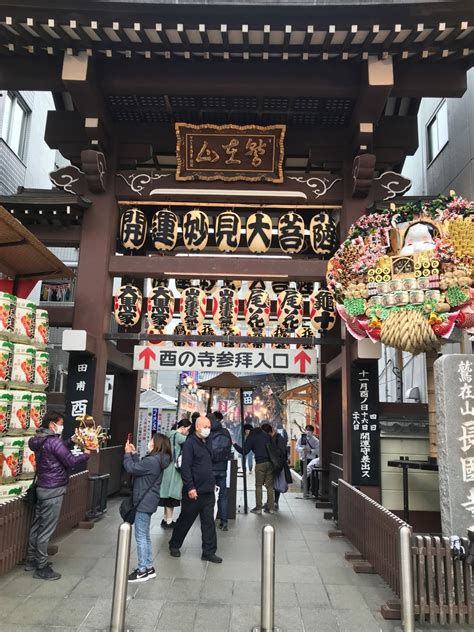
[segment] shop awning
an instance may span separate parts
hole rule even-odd
[[[0,272],[9,277],[16,280],[27,279],[32,280],[36,279],[69,278],[73,276],[72,271],[67,267],[54,255],[26,228],[4,208],[0,206]]]
[[[177,406],[176,405],[176,399],[162,393],[159,393],[150,389],[143,392],[140,396],[140,401],[139,408],[155,408],[171,410],[175,410]]]
[[[209,388],[216,389],[220,388],[241,389],[245,389],[249,390],[253,388],[252,383],[244,380],[229,372],[224,372],[212,379],[196,384],[200,388]]]

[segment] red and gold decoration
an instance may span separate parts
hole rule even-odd
[[[312,328],[316,331],[329,331],[334,327],[336,320],[335,302],[332,293],[327,290],[317,290],[311,295],[309,300],[310,304],[310,319]]]
[[[199,209],[193,209],[185,214],[183,218],[183,242],[186,248],[190,251],[202,251],[207,245],[209,233],[209,220],[207,215]]]
[[[473,289],[474,235],[473,218],[474,204],[457,196],[452,191],[449,197],[441,197],[429,203],[411,203],[360,218],[350,229],[348,237],[329,263],[327,276],[328,286],[334,293],[337,303],[337,309],[351,334],[358,339],[368,336],[373,340],[381,340],[384,344],[415,354],[437,349],[443,340],[449,338],[455,326],[474,333],[473,311],[474,299]]]
[[[270,316],[271,306],[270,296],[265,289],[256,288],[251,290],[246,294],[245,299],[244,312],[245,320],[248,326],[252,331],[254,335],[262,335],[263,330],[268,326]]]
[[[173,250],[175,247],[177,242],[179,221],[175,213],[168,209],[162,209],[154,213],[152,220],[151,228],[150,232],[154,247],[156,250],[165,252]]]
[[[206,313],[207,299],[204,291],[197,287],[191,286],[183,291],[181,294],[180,305],[180,317],[183,324],[190,331],[198,329],[204,320]]]
[[[222,252],[234,252],[239,247],[241,236],[241,220],[239,215],[232,211],[228,210],[219,214],[215,220],[215,239],[218,249]]]
[[[147,236],[147,219],[144,212],[137,208],[132,208],[124,211],[121,216],[120,221],[120,237],[123,247],[129,250],[139,250],[144,246]]]
[[[303,218],[298,214],[294,212],[290,212],[280,216],[278,223],[278,236],[280,249],[287,254],[296,254],[302,251],[305,245],[305,226]]]
[[[277,300],[277,313],[278,325],[285,330],[296,330],[301,324],[303,316],[303,296],[295,289],[290,288],[280,293]]]
[[[260,211],[249,216],[246,225],[246,237],[249,250],[253,253],[259,254],[267,252],[271,246],[272,236],[272,218],[267,214]]]
[[[174,297],[172,292],[169,288],[159,286],[152,289],[147,301],[147,312],[148,322],[153,328],[162,329],[169,323],[173,316],[174,308]]]
[[[310,225],[310,240],[313,251],[320,256],[324,258],[329,257],[334,253],[338,245],[337,231],[335,222],[327,212],[321,212],[313,216]]]
[[[71,439],[75,443],[81,448],[98,452],[102,442],[107,438],[107,432],[100,425],[96,425],[94,418],[88,415],[85,415],[76,417],[76,421],[80,423]]]
[[[215,324],[222,330],[226,330],[234,326],[238,318],[239,304],[237,292],[233,289],[229,287],[221,287],[213,294],[212,301],[212,313]]]
[[[140,289],[129,283],[128,283],[119,287],[115,294],[114,301],[114,317],[118,325],[125,327],[134,327],[140,320],[142,309],[143,298]]]

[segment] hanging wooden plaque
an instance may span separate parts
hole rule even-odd
[[[195,125],[184,123],[175,123],[177,141],[176,148],[177,165],[176,180],[209,180],[264,182],[283,183],[283,172],[285,125],[262,126],[254,125]]]

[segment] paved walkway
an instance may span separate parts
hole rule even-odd
[[[312,501],[297,500],[298,493],[287,493],[280,501],[280,512],[272,516],[239,515],[227,533],[218,532],[218,552],[224,559],[223,565],[213,565],[200,561],[200,525],[194,526],[183,546],[181,559],[170,558],[168,551],[169,534],[160,528],[161,512],[154,515],[152,530],[157,578],[144,584],[130,585],[127,613],[127,629],[134,632],[164,631],[169,632],[249,632],[259,621],[260,585],[260,549],[261,527],[266,522],[274,523],[277,533],[276,572],[276,624],[285,632],[390,632],[401,629],[398,623],[384,621],[378,611],[382,602],[394,596],[377,575],[355,575],[342,554],[351,548],[345,540],[330,540],[326,534],[332,523],[323,520],[323,511],[315,509]],[[109,629],[117,529],[120,524],[117,499],[109,503],[109,513],[90,530],[76,530],[59,541],[60,551],[53,559],[55,569],[63,574],[61,581],[47,582],[35,579],[20,567],[0,580],[0,632],[59,631],[92,631]],[[135,547],[132,543],[132,563],[135,563]]]

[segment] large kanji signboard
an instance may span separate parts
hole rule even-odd
[[[176,150],[177,163],[176,180],[201,180],[246,181],[283,183],[283,170],[285,125],[262,126],[250,125],[195,125],[183,123],[175,123],[177,141]]]
[[[281,373],[305,375],[314,375],[316,371],[316,350],[285,349],[218,349],[212,350],[193,347],[178,348],[173,346],[159,346],[147,345],[135,347],[133,369],[138,370],[167,370],[182,371],[189,370],[196,371],[203,370],[217,372],[229,372]]]

